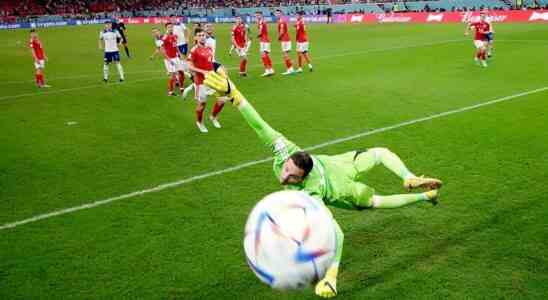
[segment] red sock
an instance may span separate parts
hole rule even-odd
[[[263,64],[266,70],[267,68],[268,70],[268,64],[267,57],[265,53],[263,53],[261,57]]]
[[[212,115],[215,119],[217,116],[222,110],[224,106],[224,102],[222,101],[217,101],[214,106],[212,111]]]
[[[272,69],[272,62],[268,53],[266,53],[267,68],[268,67],[270,69]]]
[[[203,115],[204,109],[199,107],[197,107],[196,110],[196,118],[199,123],[202,123],[203,121]]]
[[[298,67],[301,68],[302,66],[302,54],[298,54]]]
[[[173,92],[174,87],[175,83],[175,77],[173,76],[169,78],[168,83],[168,90],[169,92]]]
[[[486,60],[486,51],[482,51],[482,52],[481,56],[483,60]]]
[[[285,59],[285,63],[288,70],[289,69],[292,67],[292,63],[290,58],[288,57],[286,57]]]
[[[40,74],[35,74],[36,85],[37,84],[39,86],[41,85],[40,76]]]
[[[179,85],[180,89],[183,89],[184,87],[184,82],[185,78],[184,73],[183,71],[179,71],[178,74]]]
[[[242,61],[241,59],[240,65],[240,69],[239,67],[240,73],[246,73],[246,69],[247,61],[248,60],[244,59]]]
[[[44,80],[44,76],[43,74],[39,74],[38,76],[39,80],[39,82],[42,86],[43,85],[45,84]]]

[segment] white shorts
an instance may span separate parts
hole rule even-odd
[[[271,51],[270,44],[269,42],[260,42],[260,50],[261,54],[263,52],[269,52]]]
[[[238,54],[239,57],[245,57],[247,56],[247,52],[248,48],[242,48],[236,47],[235,49],[237,54]]]
[[[166,69],[168,73],[176,73],[179,71],[183,71],[183,65],[178,57],[174,57],[176,58],[164,59],[164,62]]]
[[[282,41],[281,44],[281,48],[283,52],[287,52],[291,50],[292,47],[291,42],[292,41],[285,41],[287,42]]]
[[[207,97],[214,94],[216,92],[215,91],[204,84],[195,84],[195,98],[199,103],[203,103],[207,102]]]
[[[301,42],[303,43],[297,42],[296,45],[297,52],[308,52],[309,50],[309,43],[307,42]]]
[[[476,49],[483,48],[485,46],[485,42],[481,40],[474,40],[474,47],[475,45]]]
[[[36,69],[44,69],[45,67],[45,60],[39,60],[34,62],[34,65]]]

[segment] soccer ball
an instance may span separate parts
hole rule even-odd
[[[303,192],[293,191],[279,191],[271,194],[262,199],[254,208],[248,218],[245,229],[244,246],[247,261],[250,267],[259,279],[275,289],[295,289],[302,288],[323,278],[335,255],[337,242],[335,228],[331,214],[321,201],[314,198]]]

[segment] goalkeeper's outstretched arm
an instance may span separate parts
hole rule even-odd
[[[257,134],[263,143],[270,147],[272,147],[277,139],[282,135],[273,129],[269,124],[265,122],[259,114],[254,108],[236,88],[232,82],[222,75],[212,72],[206,74],[205,84],[218,91],[225,94],[232,99],[233,103],[239,110],[246,121]]]

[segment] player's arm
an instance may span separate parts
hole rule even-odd
[[[273,153],[275,157],[282,157],[286,158],[290,155],[301,150],[296,145],[284,138],[282,134],[273,129],[269,124],[265,122],[259,114],[254,108],[237,89],[233,82],[226,77],[212,71],[211,71],[206,74],[204,83],[208,86],[232,99],[234,105],[237,106],[243,117],[249,125],[257,134],[263,143],[269,147]]]
[[[117,42],[118,46],[122,46],[123,41],[122,36],[119,31],[116,31]]]
[[[465,25],[465,30],[464,34],[466,37],[469,33],[469,32],[473,27],[471,23],[467,22],[466,27]]]
[[[161,49],[163,48],[160,47],[155,47],[155,49],[151,56],[148,58],[151,60],[155,58],[158,54],[162,53]]]
[[[336,240],[336,246],[335,259],[327,270],[327,271],[323,279],[316,284],[315,291],[318,296],[328,298],[334,297],[337,294],[336,287],[337,276],[342,254],[344,235],[340,227],[337,222],[333,218],[333,222],[335,226]]]
[[[104,41],[102,35],[101,35],[98,41],[98,47],[101,51],[103,49],[104,45]]]

